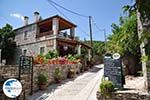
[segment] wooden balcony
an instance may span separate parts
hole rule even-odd
[[[73,37],[72,36],[67,34],[68,33],[63,32],[59,32],[58,37],[62,38],[63,39],[73,39]]]
[[[72,40],[74,38],[72,36],[67,34],[68,33],[63,32],[59,32],[59,34],[55,35],[53,35],[53,31],[51,30],[52,31],[48,31],[37,34],[36,37],[37,38],[45,36],[48,38],[48,37],[57,36],[57,38],[66,39]]]
[[[44,32],[40,33],[37,34],[36,37],[40,37],[50,35],[54,34],[53,33],[52,29],[51,31]]]

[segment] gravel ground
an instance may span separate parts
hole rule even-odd
[[[133,91],[131,92],[145,92],[144,87],[144,78],[142,77],[137,77],[131,76],[127,75],[129,76],[125,76],[125,81],[126,85],[125,83],[124,88],[126,88],[129,92]]]

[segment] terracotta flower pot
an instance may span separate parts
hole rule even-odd
[[[69,78],[73,78],[75,75],[75,73],[71,71],[69,71],[67,77]]]
[[[55,78],[55,82],[58,84],[59,83],[61,83],[61,79]]]
[[[39,84],[39,89],[42,90],[46,90],[47,89],[47,85],[45,84]]]
[[[57,58],[56,60],[56,64],[59,64],[59,60]]]
[[[68,61],[68,64],[72,64],[72,62],[70,61]]]
[[[34,64],[38,64],[38,61],[36,60],[34,60]]]
[[[55,60],[52,60],[52,64],[55,64]]]
[[[48,65],[52,64],[52,61],[51,60],[48,60],[47,64],[50,64]]]

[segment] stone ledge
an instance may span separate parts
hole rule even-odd
[[[48,65],[42,64],[44,65],[34,65],[33,68],[33,91],[37,91],[38,90],[38,86],[36,81],[37,79],[38,74],[41,73],[46,73],[48,76],[48,82],[49,84],[53,82],[54,82],[54,78],[53,74],[55,70],[56,66],[58,68],[60,68],[62,75],[63,79],[66,79],[67,77],[68,70],[69,68],[73,68],[75,69],[75,73],[76,72],[81,69],[82,65],[80,64],[67,64],[63,65],[59,64],[50,65],[46,64]],[[16,65],[7,65],[3,66],[0,66],[0,77],[7,79],[8,78],[18,78],[18,66]],[[26,96],[27,94],[26,98],[30,93],[31,91],[30,86],[31,88],[31,74],[22,74],[21,76],[21,80],[25,93]],[[19,100],[23,100],[21,99],[19,98]],[[23,92],[22,95],[24,95]],[[20,97],[22,98],[21,95]],[[1,97],[0,99],[1,100]]]
[[[146,93],[131,93],[127,92],[129,93],[125,92],[114,92],[112,93],[110,98],[108,97],[106,97],[103,95],[98,91],[96,95],[97,95],[97,99],[100,100],[150,100],[150,94]]]

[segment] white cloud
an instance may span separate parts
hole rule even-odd
[[[10,16],[23,20],[24,20],[24,16],[18,13],[13,13],[11,14],[10,15]]]

